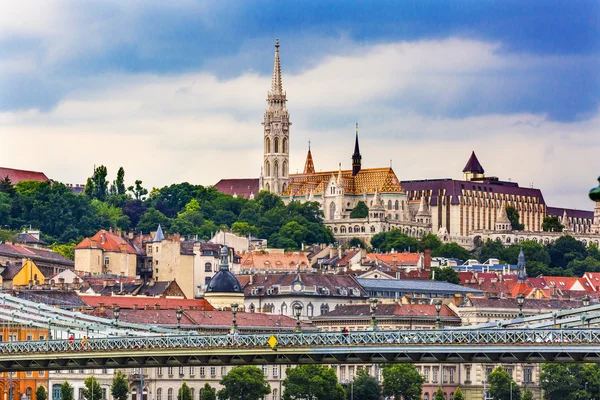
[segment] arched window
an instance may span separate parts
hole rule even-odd
[[[287,315],[287,306],[284,302],[281,307],[281,314],[283,315]]]
[[[361,231],[363,234],[366,230],[364,226],[361,226]]]
[[[277,137],[275,137],[274,142],[274,151],[275,153],[279,153],[279,138]]]
[[[193,400],[195,395],[195,390],[194,388],[190,388],[190,398]]]
[[[288,167],[287,165],[287,161],[284,161],[283,164],[282,172],[282,176],[287,176],[287,171]]]
[[[424,393],[423,398],[425,400],[429,400],[429,395],[428,393]]]
[[[275,161],[274,164],[274,177],[278,177],[279,175],[279,166],[278,161]]]
[[[269,177],[271,176],[271,170],[269,161],[268,160],[265,164],[265,174],[268,178]]]
[[[249,308],[250,312],[253,313],[255,312],[255,307],[253,303],[252,303]]]
[[[314,312],[314,308],[312,304],[310,302],[307,306],[307,315],[308,317],[312,317]]]
[[[266,191],[269,192],[270,192],[270,185],[268,182],[266,185]]]
[[[26,393],[26,398],[29,400],[33,399],[32,398],[32,389],[31,387],[27,387],[26,391],[25,395]]]
[[[329,219],[334,219],[336,210],[335,202],[334,204],[333,200],[330,204],[329,211]]]
[[[372,232],[370,233],[374,233],[376,230],[375,226],[371,226],[370,231]]]
[[[344,226],[340,227],[340,233],[346,233],[346,228],[347,227]]]
[[[356,233],[360,232],[360,228],[357,224],[354,228],[354,232]]]
[[[173,400],[173,389],[171,388],[168,389],[167,400]]]
[[[266,153],[270,153],[271,151],[271,143],[269,138],[265,138],[265,151]]]
[[[277,389],[273,389],[272,393],[273,395],[273,400],[278,400],[277,396],[278,392],[278,390]]]
[[[336,227],[334,227],[333,231],[335,232],[333,233],[338,233],[338,228]]]
[[[394,205],[394,209],[397,210],[399,209],[399,202],[400,201],[396,200]]]
[[[288,150],[287,149],[288,145],[287,147],[287,138],[283,138],[282,145],[282,152],[285,154],[287,154]]]
[[[388,210],[391,210],[392,208],[392,201],[390,200],[388,200]]]

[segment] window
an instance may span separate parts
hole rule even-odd
[[[84,398],[83,395],[83,388],[79,388],[78,393],[78,399],[82,400]]]
[[[223,367],[225,366],[221,367],[220,374],[221,372],[221,377],[223,377],[227,375],[227,367]]]
[[[179,375],[182,376],[184,375],[184,367],[179,367]]]
[[[210,262],[206,262],[208,263],[205,263],[205,272],[212,272],[212,264]]]
[[[446,384],[447,382],[448,384],[448,379],[449,367],[442,367],[442,383]]]
[[[263,374],[266,377],[268,377],[268,367],[267,365],[263,365],[261,366]]]
[[[157,370],[157,374],[158,376],[162,376],[163,374],[163,369],[162,367],[158,367]]]
[[[102,388],[102,399],[105,400],[107,399],[107,390],[106,388]]]
[[[167,400],[173,400],[173,389],[171,388],[168,389]]]
[[[313,317],[314,308],[312,304],[308,304],[307,307],[307,316],[309,317]]]
[[[354,373],[355,367],[353,366],[349,366],[349,379],[351,382],[354,378]]]
[[[52,400],[60,400],[61,398],[61,393],[60,389],[61,385],[59,384],[54,384],[52,387]],[[159,400],[161,399],[156,399]]]
[[[278,396],[278,391],[277,389],[273,389],[272,393],[273,395],[273,400],[278,400],[277,394]]]
[[[173,374],[173,367],[168,367],[168,371],[167,372],[169,376],[172,376]]]
[[[195,376],[195,367],[189,367],[189,373],[190,377]],[[192,397],[193,399],[193,396]]]
[[[156,396],[156,400],[162,400],[162,388],[158,388],[157,391]]]
[[[340,381],[345,382],[346,380],[346,366],[340,366]]]
[[[45,375],[45,371],[42,370],[38,372],[38,376],[41,377],[43,377]]]
[[[279,370],[277,365],[273,365],[272,368],[272,375],[274,378],[278,377],[278,372]]]
[[[449,367],[449,383],[454,384],[455,382],[455,371],[456,371],[455,367]],[[451,397],[453,397],[453,394],[451,394]]]
[[[438,383],[439,367],[433,367],[432,372],[432,383]]]
[[[465,369],[465,383],[470,383],[471,381],[471,368],[470,366],[466,366]]]
[[[104,266],[109,266],[110,262],[110,257],[108,256],[104,256]]]
[[[527,367],[524,367],[523,376],[523,382],[526,383],[532,383],[533,381],[532,377],[533,373],[533,367],[529,366],[525,366]]]
[[[216,367],[212,366],[211,368],[210,366],[210,375],[211,377],[215,377],[216,375]]]
[[[423,398],[423,400],[429,400],[429,395],[428,393],[424,393]]]
[[[194,388],[190,388],[190,398],[193,400],[195,395],[195,390]]]

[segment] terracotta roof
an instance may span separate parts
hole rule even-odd
[[[314,174],[315,172],[314,164],[311,153],[310,148],[309,148],[306,160],[303,174]]]
[[[350,194],[363,194],[365,190],[369,194],[373,194],[376,190],[380,193],[404,193],[404,190],[392,168],[370,168],[360,170],[357,175],[353,176],[351,170],[342,170],[342,183],[345,193]],[[332,175],[336,181],[340,171],[327,171],[309,174],[291,174],[289,177],[289,185],[281,197],[298,196],[309,196],[311,189],[314,195],[323,193]]]
[[[62,264],[68,267],[74,267],[74,261],[68,259],[58,253],[47,250],[8,244],[0,244],[0,254],[9,255],[7,256],[30,258],[35,261],[36,260]]]
[[[122,237],[106,230],[100,230],[91,238],[84,238],[74,249],[88,249],[97,248],[111,252],[118,252],[125,251],[131,254],[139,254],[129,241]]]
[[[222,179],[216,184],[213,186],[220,192],[225,194],[241,196],[248,199],[252,193],[255,197],[259,192],[259,179],[255,178],[251,178],[249,179]]]
[[[289,270],[296,271],[298,267],[302,270],[311,266],[305,253],[300,252],[286,253],[282,254],[270,253],[250,252],[243,255],[241,262],[241,270],[248,270],[253,268],[258,269]]]
[[[579,282],[579,278],[575,277],[548,276],[542,276],[546,283],[549,288],[553,286],[558,289],[565,290],[570,290],[575,284]]]
[[[472,172],[478,174],[484,174],[484,170],[476,156],[474,151],[473,151],[469,159],[462,172]]]
[[[404,252],[400,253],[387,253],[383,254],[375,253],[367,253],[367,260],[372,261],[378,260],[383,262],[389,265],[393,265],[394,261],[399,264],[407,264],[416,265],[420,261],[421,257],[421,253],[415,253]]]
[[[44,173],[40,172],[7,168],[0,167],[0,181],[8,177],[13,185],[23,181],[33,180],[34,181],[45,182],[50,180]]]
[[[191,299],[171,298],[136,296],[81,296],[82,301],[87,305],[93,307],[99,307],[101,302],[105,307],[110,307],[116,304],[122,309],[133,309],[134,305],[141,309],[147,306],[155,307],[157,304],[161,310],[175,310],[181,307],[185,310],[193,309],[210,311],[215,309],[205,299]]]
[[[408,317],[422,316],[425,317],[436,317],[437,313],[434,305],[424,304],[404,304],[395,303],[391,304],[377,304],[376,316],[385,317],[385,316]],[[355,305],[344,305],[339,307],[324,314],[319,317],[315,317],[315,319],[325,319],[339,317],[369,317],[371,314],[369,304],[359,304]],[[447,305],[443,305],[440,311],[440,317],[458,317]]]
[[[355,250],[351,249],[346,252],[341,259],[338,260],[335,264],[335,266],[340,266],[340,267],[348,265],[349,261],[359,253],[362,251],[358,250]]]

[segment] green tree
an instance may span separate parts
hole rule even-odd
[[[282,400],[298,400],[302,399],[323,400],[344,400],[346,396],[343,388],[338,382],[335,371],[331,368],[325,366],[309,364],[286,369],[287,377],[283,380],[284,391]]]
[[[428,249],[432,251],[433,252],[440,248],[442,244],[441,240],[435,234],[431,233],[426,233],[428,234],[423,235],[419,243],[419,251],[423,252]]]
[[[571,394],[579,389],[579,382],[578,377],[580,372],[581,366],[577,364],[545,363],[542,366],[540,376],[540,386],[544,392],[547,399],[550,400],[567,400],[571,399]]]
[[[83,397],[87,400],[92,400],[96,399],[97,400],[102,399],[102,390],[100,385],[96,378],[92,376],[85,379],[83,391]]]
[[[103,164],[95,169],[93,174],[91,178],[93,182],[93,193],[92,197],[101,201],[105,201],[107,199],[108,191],[108,181],[106,180],[107,174],[107,169]]]
[[[365,202],[363,201],[359,201],[355,207],[353,209],[350,214],[350,218],[353,219],[363,218],[367,218],[369,213],[369,209]]]
[[[488,375],[489,393],[493,400],[499,400],[520,399],[521,395],[521,390],[519,385],[514,381],[510,375],[502,366],[498,366]],[[511,392],[511,386],[512,388],[512,395]]]
[[[522,399],[523,400],[533,400],[533,394],[529,388],[526,388],[523,394]],[[456,393],[455,395],[455,400],[456,398]]]
[[[441,246],[435,251],[431,252],[433,256],[438,257],[454,258],[465,261],[471,258],[471,254],[466,249],[454,242],[449,242],[451,243],[446,243]]]
[[[510,219],[512,230],[516,231],[524,229],[524,225],[519,222],[520,217],[518,211],[512,206],[506,206],[506,210],[509,221]]]
[[[258,228],[246,222],[234,222],[231,227],[232,232],[236,233],[240,235],[249,236],[256,236],[258,233]]]
[[[224,387],[217,393],[220,400],[258,400],[271,392],[269,384],[265,381],[263,372],[260,368],[253,366],[240,366],[232,369],[226,376],[221,379],[220,384]]]
[[[431,280],[447,282],[455,284],[460,284],[460,279],[457,271],[450,267],[442,267],[444,268],[433,267],[430,273],[429,279]]]
[[[186,382],[183,382],[181,386],[178,391],[177,398],[177,400],[193,400],[191,396],[191,391],[189,387]]]
[[[585,245],[570,235],[565,235],[557,239],[554,243],[549,246],[548,250],[551,260],[551,265],[555,267],[566,268],[569,263],[574,260],[583,260],[587,254],[587,250]]]
[[[346,392],[348,400],[352,398],[363,400],[379,400],[381,396],[381,390],[376,378],[370,375],[367,370],[363,368],[359,368],[350,387],[346,386]]]
[[[446,397],[440,385],[438,388],[435,393],[433,397],[433,400],[446,400]]]
[[[47,392],[45,387],[41,385],[36,389],[35,396],[36,400],[47,400]]]
[[[0,179],[0,193],[6,193],[10,195],[14,194],[16,191],[13,184],[12,183],[8,176],[6,176],[2,179]]]
[[[493,258],[499,259],[501,261],[505,261],[504,254],[505,248],[502,242],[498,239],[494,240],[488,239],[477,249],[477,258],[483,262],[485,262],[490,259]]]
[[[113,378],[112,383],[110,388],[112,396],[116,400],[127,400],[129,392],[129,387],[127,379],[125,375],[121,370],[117,370]]]
[[[143,183],[140,179],[135,181],[135,186],[130,186],[126,189],[129,191],[133,194],[136,200],[144,200],[144,196],[148,194],[148,190],[143,187],[142,184]]]
[[[200,400],[217,400],[216,389],[212,388],[209,383],[205,383],[205,384],[201,392]]]
[[[66,258],[71,259],[69,260],[74,260],[74,249],[76,245],[74,244],[62,244],[54,243],[49,247],[53,250],[52,251],[61,255]]]
[[[61,400],[73,400],[73,388],[65,379],[65,381],[60,387],[60,391],[61,395],[60,396]]]
[[[137,228],[138,231],[147,232],[155,231],[160,223],[162,229],[169,229],[171,225],[172,220],[159,211],[153,208],[149,208],[146,212],[140,219]]]
[[[126,194],[126,189],[124,181],[125,172],[123,167],[120,167],[117,173],[116,182],[115,181],[116,187],[116,192],[118,195],[122,195]]]
[[[409,364],[394,364],[385,366],[382,370],[383,380],[383,394],[386,396],[395,396],[395,398],[400,399],[401,395],[404,400],[418,400],[421,394],[424,381],[424,377],[419,373],[413,365]]]
[[[454,394],[454,400],[464,400],[464,394],[463,396],[462,392],[458,386]]]
[[[560,222],[558,217],[556,216],[547,216],[543,218],[543,220],[542,227],[543,231],[550,232],[562,232],[564,228],[564,227]]]
[[[400,251],[415,251],[419,249],[419,243],[416,239],[404,234],[398,229],[394,229],[389,231],[376,234],[371,240],[371,246],[375,249],[377,249],[383,252],[388,252],[393,249]]]
[[[368,248],[364,241],[357,237],[353,237],[350,241],[348,246],[352,247],[364,249]]]

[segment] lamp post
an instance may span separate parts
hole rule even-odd
[[[557,313],[555,312],[552,313],[553,319],[553,329],[556,329],[557,328],[556,323],[557,325],[556,319],[557,321]]]
[[[376,298],[371,298],[373,299],[370,299],[371,322],[371,328],[373,331],[378,329],[377,328],[376,314],[377,308],[377,304],[378,302]]]
[[[436,329],[441,329],[441,323],[440,314],[442,306],[442,301],[440,300],[436,300],[434,304],[435,304],[436,314],[437,314],[436,323]]]
[[[302,333],[300,320],[302,309],[303,308],[301,305],[297,304],[294,308],[296,319],[296,327],[295,331],[298,333]]]
[[[239,309],[239,305],[237,303],[233,303],[232,305],[231,303],[232,319],[231,334],[235,334],[237,331],[237,324],[236,315]]]
[[[584,314],[582,314],[581,317],[582,326],[580,327],[585,328],[585,323],[587,316]]]
[[[585,295],[582,299],[582,304],[584,307],[588,307],[590,304],[590,297],[589,295]]]
[[[115,321],[115,326],[118,327],[118,321],[120,314],[120,307],[118,306],[116,306],[113,311],[113,313]]]
[[[523,318],[524,316],[523,311],[522,311],[525,298],[523,294],[519,294],[517,297],[517,303],[519,308],[519,312],[518,316],[519,318]]]
[[[178,306],[180,307],[176,310],[177,326],[177,330],[180,330],[180,326],[182,317],[183,315],[183,311],[182,306]]]

